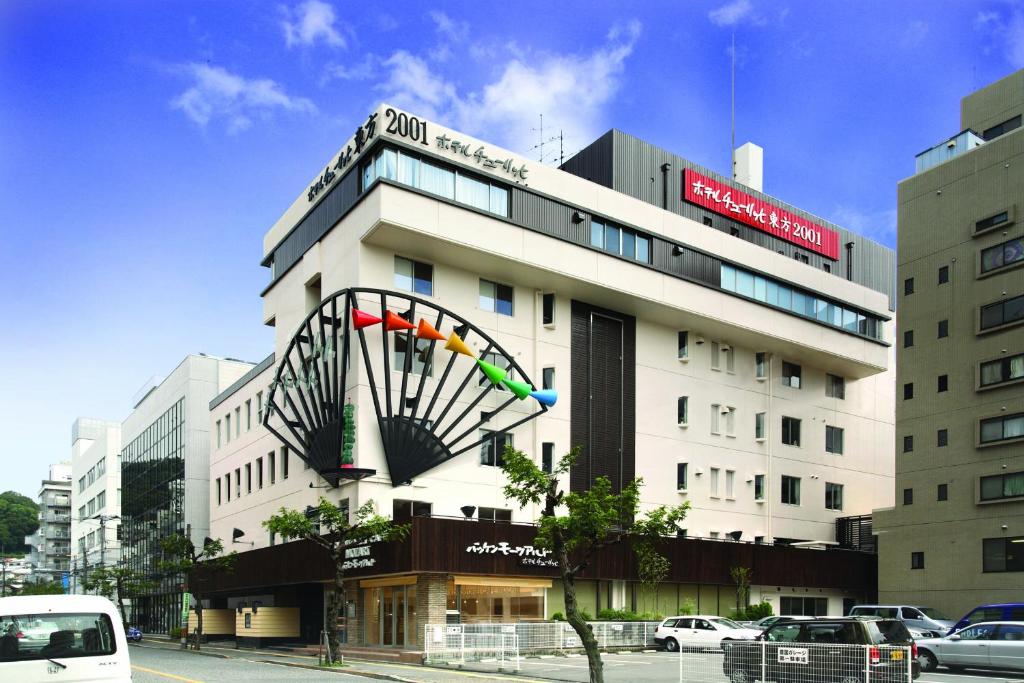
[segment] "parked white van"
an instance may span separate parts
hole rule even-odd
[[[32,683],[51,681],[62,683],[96,682],[131,683],[131,672],[127,641],[118,613],[112,602],[103,597],[80,595],[41,595],[0,598],[0,681]]]

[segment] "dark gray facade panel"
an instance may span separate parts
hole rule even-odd
[[[721,286],[721,260],[705,254],[680,247],[680,254],[675,254],[675,244],[654,237],[652,249],[653,260],[652,264],[657,270],[679,276],[717,288]]]
[[[575,175],[592,181],[606,187],[611,187],[613,182],[612,175],[612,168],[609,162],[612,156],[613,135],[615,131],[610,130],[564,163],[561,168]]]

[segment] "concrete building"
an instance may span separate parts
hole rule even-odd
[[[838,613],[855,600],[874,599],[874,555],[849,551],[803,549],[794,545],[834,546],[838,521],[891,503],[893,468],[893,251],[617,130],[608,132],[561,168],[546,167],[411,114],[382,104],[264,236],[264,253],[271,280],[263,292],[264,322],[276,331],[275,352],[209,404],[211,536],[247,544],[233,574],[214,578],[212,607],[300,607],[293,635],[315,641],[323,622],[323,560],[301,542],[282,546],[260,524],[283,506],[302,509],[322,495],[351,511],[371,500],[383,514],[414,523],[409,552],[354,549],[347,616],[350,643],[415,647],[427,622],[546,618],[564,607],[548,560],[494,555],[494,547],[531,554],[532,527],[499,522],[534,522],[539,510],[520,510],[503,497],[499,454],[509,441],[546,467],[576,444],[584,450],[564,485],[579,490],[605,474],[617,488],[635,476],[644,477],[642,505],[692,503],[681,538],[671,543],[673,574],[657,592],[640,587],[628,556],[608,552],[608,566],[591,569],[578,590],[588,612],[612,606],[672,614],[689,601],[702,612],[728,613],[735,600],[727,568],[740,564],[754,567],[753,601],[766,600],[784,614]],[[424,318],[447,338],[454,332],[470,352],[540,390],[557,390],[558,403],[542,412],[532,397],[518,402],[505,385],[492,386],[469,359],[411,332],[385,333],[378,324],[357,332],[348,322],[356,308],[398,327]],[[342,405],[355,412],[354,474],[338,470]],[[760,149],[749,146],[740,157],[748,183],[760,184]]]
[[[38,497],[40,525],[35,534],[26,538],[24,542],[32,547],[28,557],[33,567],[33,581],[62,581],[70,570],[71,510],[71,463],[64,462],[50,465],[48,478],[42,481]]]
[[[896,507],[875,514],[880,548],[879,600],[932,606],[956,619],[978,604],[1021,600],[1024,579],[1024,451],[1024,226],[1020,214],[1024,197],[1024,69],[962,99],[960,133],[917,156],[917,173],[899,184],[898,245],[900,299],[898,345]]]
[[[71,592],[82,592],[82,581],[91,569],[102,566],[116,566],[120,558],[120,513],[121,479],[120,475],[121,423],[82,417],[75,420],[72,426],[72,516],[71,529],[72,551]]]
[[[140,391],[132,412],[121,425],[121,501],[122,557],[125,564],[153,582],[155,588],[133,598],[133,623],[147,632],[167,633],[170,628],[181,626],[182,596],[181,589],[182,577],[168,574],[159,568],[162,538],[189,530],[194,543],[200,546],[209,532],[209,449],[208,402],[253,366],[249,363],[199,354],[187,356],[164,380],[152,380]]]

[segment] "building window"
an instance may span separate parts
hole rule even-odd
[[[1008,537],[983,539],[983,572],[1019,572],[1024,571],[1024,535],[1015,537]]]
[[[937,447],[943,447],[947,446],[948,442],[948,429],[938,429],[937,432]]]
[[[677,358],[681,360],[688,359],[689,355],[688,346],[688,331],[678,331],[677,336]]]
[[[246,493],[251,495],[252,491],[252,467],[250,462],[245,465],[246,481]]]
[[[825,508],[829,510],[840,511],[843,509],[843,485],[834,483],[826,482],[825,489]]]
[[[944,338],[948,337],[949,331],[948,320],[939,320],[937,327],[937,338]]]
[[[688,463],[677,463],[677,491],[686,491],[688,486]]]
[[[794,254],[794,258],[800,262],[807,264],[809,263],[809,259],[808,255],[798,252]]]
[[[716,341],[711,343],[710,369],[718,371],[721,367],[720,363],[721,361],[721,345]]]
[[[433,265],[401,257],[396,255],[394,259],[394,285],[397,289],[427,296],[432,296]]]
[[[987,387],[1024,378],[1024,354],[1019,354],[1008,358],[982,363],[980,367],[980,383],[982,387]]]
[[[904,282],[904,295],[909,295],[914,293],[914,278],[907,278]]]
[[[407,520],[413,517],[430,517],[432,513],[432,504],[428,502],[398,499],[393,500],[393,520],[397,522]]]
[[[843,377],[830,374],[826,374],[826,396],[841,399],[845,399],[845,380]]]
[[[980,327],[982,331],[1024,319],[1024,294],[1011,299],[983,306],[980,311]]]
[[[503,456],[506,446],[513,447],[513,434],[489,432],[482,430],[481,435],[483,442],[481,443],[480,460],[481,465],[500,467],[503,463]]]
[[[263,458],[261,457],[256,459],[256,468],[257,488],[258,490],[263,488]]]
[[[282,480],[288,479],[289,473],[289,449],[286,445],[281,448],[281,476]]]
[[[235,435],[236,437],[240,436],[241,430],[241,406],[235,408]]]
[[[755,439],[760,440],[765,440],[765,428],[766,412],[760,412],[755,414]]]
[[[1020,127],[1022,123],[1022,115],[1016,115],[1008,120],[984,130],[982,136],[985,141],[989,141],[1015,129]]]
[[[766,379],[767,375],[767,356],[766,352],[755,352],[755,378],[760,380],[762,379]]]
[[[943,483],[937,485],[937,501],[941,502],[948,500],[948,484]]]
[[[246,430],[247,431],[251,430],[252,423],[251,416],[251,399],[245,401]]]
[[[554,443],[550,442],[544,442],[542,445],[542,471],[549,474],[553,473],[553,461]]]
[[[980,437],[981,443],[985,444],[1016,439],[1024,437],[1024,412],[1012,415],[982,420],[980,424]]]
[[[231,476],[229,472],[224,478],[225,491],[226,495],[226,501],[229,502],[232,500]]]
[[[219,477],[215,479],[216,493],[216,498],[217,504],[219,507],[222,503],[222,497],[221,480]]]
[[[268,455],[268,467],[269,481],[270,485],[276,484],[276,453],[271,451]]]
[[[781,596],[780,599],[780,614],[792,616],[808,616],[812,617],[821,616],[826,616],[828,613],[828,598],[796,597]],[[794,624],[794,631],[792,635],[795,638],[799,631],[798,624]]]
[[[843,428],[830,425],[826,425],[826,443],[825,448],[828,453],[840,455],[844,453],[844,432]]]
[[[800,447],[800,432],[801,420],[795,418],[783,416],[781,424],[782,432],[782,443],[788,445]]]
[[[276,545],[276,533],[272,531],[269,534],[269,546],[273,546]]]
[[[720,434],[720,418],[722,410],[722,406],[719,404],[711,404],[710,427],[710,434]]]
[[[234,483],[235,499],[240,498],[241,494],[241,468],[236,468],[234,472]]]
[[[910,383],[905,383],[903,387],[903,396],[904,400],[908,400],[913,399],[914,393],[914,386],[912,382]]]
[[[221,420],[217,420],[216,423],[217,446],[219,449],[222,445],[222,425]]]
[[[914,346],[914,334],[913,330],[904,330],[903,340],[904,348],[909,348]]]
[[[546,367],[542,369],[542,388],[546,390],[553,389],[555,388],[555,367]]]
[[[726,478],[725,497],[728,499],[734,499],[735,470],[726,470]]]
[[[914,438],[911,434],[903,437],[903,452],[906,453],[913,452],[914,448]]]
[[[83,492],[86,486],[86,480],[85,476],[84,476],[79,479],[79,493]]]
[[[735,422],[736,408],[731,406],[726,408],[725,417],[725,432],[727,436],[735,437]]]
[[[977,220],[975,229],[977,233],[1007,222],[1009,219],[1008,211],[1004,211],[999,213],[978,221]]]
[[[413,374],[432,376],[432,341],[412,337],[414,351],[409,362],[409,372]],[[393,354],[394,360],[393,370],[404,372],[407,360],[406,355],[411,335],[397,334],[393,336],[394,350]]]
[[[726,345],[722,347],[722,351],[726,354],[726,372],[730,374],[735,374],[735,348],[731,345]]]
[[[941,266],[938,271],[938,284],[944,284],[949,282],[949,266]]]
[[[924,552],[916,551],[911,553],[911,569],[924,569]]]
[[[227,414],[224,419],[225,423],[225,427],[226,443],[230,443],[231,439],[231,415]]]
[[[709,496],[713,498],[719,497],[719,489],[720,469],[713,467],[709,469]]]
[[[705,215],[702,220],[704,226],[713,227],[713,222],[712,217]]]
[[[1024,497],[1024,472],[1018,472],[991,476],[980,477],[980,500],[989,501]]]
[[[943,375],[938,376],[937,381],[937,390],[939,393],[948,391],[948,375]]]
[[[783,361],[782,366],[782,384],[797,389],[801,388],[802,367],[799,365]]]
[[[1024,261],[1024,238],[1016,238],[981,251],[981,272],[985,273],[1000,269],[1010,265]]]
[[[682,396],[677,398],[677,425],[684,426],[688,424],[688,397]]]
[[[512,519],[512,511],[507,509],[484,507],[480,507],[478,513],[477,520],[481,522],[504,523],[511,523]]]
[[[513,287],[481,279],[479,287],[480,295],[479,301],[480,309],[484,311],[494,312],[508,316],[513,316]]]
[[[765,498],[765,475],[761,474],[756,474],[754,477],[754,497],[755,501],[763,501]]]
[[[552,293],[544,293],[542,296],[542,324],[548,326],[554,325],[555,319],[555,295]]]
[[[783,504],[796,505],[800,505],[800,478],[782,475],[781,480],[781,501]]]
[[[909,505],[913,504],[913,488],[904,488],[903,491],[903,505]]]
[[[591,225],[591,245],[607,252],[644,263],[650,263],[650,238],[630,230],[592,220]]]

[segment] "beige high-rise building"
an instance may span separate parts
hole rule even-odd
[[[899,184],[898,231],[898,331],[896,425],[896,507],[875,513],[879,542],[879,600],[933,606],[954,619],[981,604],[1024,600],[1024,228],[1020,213],[1024,202],[1024,73],[1023,69],[962,99],[960,133],[917,156],[917,173]]]

